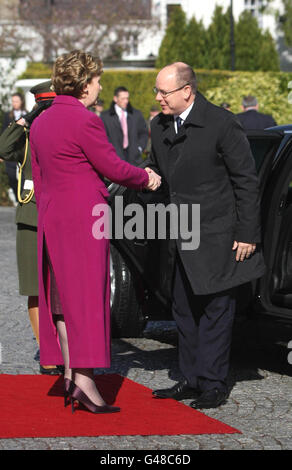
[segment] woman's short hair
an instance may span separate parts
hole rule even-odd
[[[69,53],[64,54],[58,57],[54,63],[52,79],[53,88],[57,95],[70,95],[80,99],[82,96],[85,86],[96,76],[100,76],[103,72],[102,67],[102,63],[100,59],[88,53],[78,50],[76,50]]]

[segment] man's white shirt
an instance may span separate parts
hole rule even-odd
[[[179,115],[174,115],[174,126],[176,134],[178,132],[176,119],[178,118],[176,117],[180,117],[182,121],[181,120],[181,125],[183,125],[192,108],[194,104],[194,100],[189,107]]]
[[[121,118],[122,111],[124,111],[126,119],[127,119],[127,112],[128,111],[124,110],[116,104],[115,105],[115,110],[120,120]]]

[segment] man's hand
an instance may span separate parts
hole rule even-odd
[[[53,100],[43,100],[45,101],[38,102],[36,107],[35,107],[28,113],[24,116],[24,118],[27,124],[26,125],[30,126],[35,118],[37,117],[44,111],[52,104]]]
[[[17,122],[16,120],[16,124],[24,126],[27,126],[27,124],[25,120],[26,119],[20,118]]]
[[[236,255],[236,261],[244,261],[245,258],[249,258],[254,252],[256,248],[256,244],[252,244],[234,241],[233,247],[232,250],[237,250]]]
[[[154,191],[158,189],[158,188],[161,184],[161,177],[148,167],[145,168],[149,176],[149,181],[147,187],[146,185],[146,189]]]

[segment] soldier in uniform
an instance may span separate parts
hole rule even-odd
[[[29,142],[29,127],[33,120],[51,104],[56,94],[51,91],[51,82],[50,80],[37,85],[29,91],[35,95],[36,104],[32,111],[15,122],[11,122],[10,124],[0,136],[0,157],[7,161],[16,161],[20,165],[17,196],[18,196],[18,205],[16,211],[16,220],[17,228],[16,245],[19,285],[19,294],[28,297],[28,308],[29,316],[33,332],[39,345],[39,324],[38,291],[37,252],[37,211],[32,178],[30,147]],[[54,365],[44,367],[40,365],[40,373],[54,375],[60,373],[60,369]]]

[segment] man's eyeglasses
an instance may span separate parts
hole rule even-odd
[[[173,90],[169,91],[167,91],[161,90],[155,87],[153,88],[153,92],[157,95],[159,92],[163,98],[182,89],[186,86],[190,84],[188,83],[187,83],[182,86]]]

